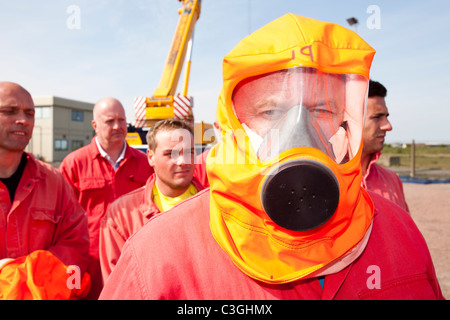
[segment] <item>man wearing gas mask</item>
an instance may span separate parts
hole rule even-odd
[[[100,299],[375,299],[443,299],[425,241],[408,214],[384,199],[361,188],[361,167],[362,131],[370,67],[375,51],[353,32],[340,26],[291,14],[287,14],[263,27],[244,39],[224,58],[223,67],[224,86],[218,101],[217,117],[222,132],[221,141],[210,151],[207,161],[207,171],[210,187],[163,215],[153,219],[128,241],[115,269],[106,283]]]

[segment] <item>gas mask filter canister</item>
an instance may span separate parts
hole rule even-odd
[[[261,200],[264,210],[271,219],[279,226],[292,231],[306,231],[319,227],[331,218],[338,206],[340,194],[338,182],[332,171],[323,164],[315,160],[301,159],[288,161],[276,169],[278,172],[267,177],[264,181],[261,193]]]

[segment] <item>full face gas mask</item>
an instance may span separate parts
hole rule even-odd
[[[254,279],[268,283],[284,283],[341,270],[361,253],[369,236],[373,213],[373,205],[367,193],[361,187],[361,171],[360,162],[363,123],[368,84],[368,74],[374,50],[353,32],[340,26],[294,15],[287,14],[257,31],[239,43],[223,60],[224,85],[218,101],[217,118],[222,130],[221,141],[210,151],[207,161],[207,172],[210,185],[210,226],[213,237],[240,270]]]
[[[331,168],[345,163],[353,159],[360,146],[360,140],[350,142],[350,136],[361,134],[364,109],[362,105],[350,105],[355,102],[348,96],[364,96],[368,81],[363,76],[327,74],[311,68],[296,67],[249,78],[238,84],[233,95],[234,112],[249,137],[253,150],[262,163],[276,157],[278,162],[265,172],[267,178],[263,180],[260,189],[260,198],[264,210],[273,221],[284,228],[295,231],[304,231],[313,229],[325,223],[335,212],[339,202],[340,194],[339,181]],[[283,153],[283,159],[278,158]]]

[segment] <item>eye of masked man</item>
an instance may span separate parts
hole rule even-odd
[[[371,57],[375,51],[361,41],[366,49],[359,52],[361,59],[353,59],[344,52],[329,49],[308,38],[310,44],[297,47],[269,49],[273,55],[261,55],[257,63],[246,59],[244,52],[262,50],[242,43],[224,59],[224,87],[219,100],[218,119],[223,132],[222,143],[212,150],[207,168],[211,189],[211,228],[214,238],[243,272],[258,280],[270,283],[284,283],[307,277],[324,275],[341,270],[357,258],[364,248],[370,233],[373,214],[373,205],[367,193],[360,188],[361,174],[359,166],[363,123]],[[273,38],[263,43],[273,43]],[[242,75],[242,70],[251,71]]]

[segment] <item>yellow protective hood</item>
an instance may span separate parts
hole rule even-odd
[[[258,30],[244,39],[223,59],[223,87],[218,103],[217,116],[222,132],[221,142],[212,149],[207,159],[207,173],[211,188],[210,225],[213,236],[221,247],[244,273],[257,280],[269,283],[286,283],[313,275],[335,272],[350,264],[362,251],[369,235],[373,214],[373,205],[368,195],[361,187],[360,151],[350,162],[331,168],[339,181],[341,196],[338,208],[333,218],[319,228],[308,231],[290,231],[277,226],[263,210],[260,197],[261,183],[265,173],[278,162],[299,158],[323,159],[323,155],[310,147],[281,153],[277,159],[260,162],[247,137],[239,137],[236,130],[243,128],[233,111],[232,96],[236,85],[245,78],[293,67],[311,67],[326,73],[362,75],[368,79],[370,67],[375,51],[355,33],[341,26],[291,14],[287,14]]]

